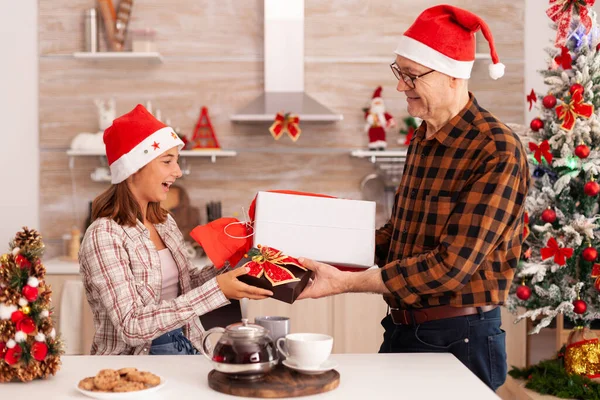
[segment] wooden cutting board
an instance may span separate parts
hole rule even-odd
[[[260,398],[280,398],[304,396],[317,394],[333,390],[339,386],[340,379],[340,375],[335,369],[318,375],[309,375],[300,373],[290,369],[280,364],[268,374],[258,380],[238,379],[232,377],[226,374],[213,370],[208,375],[208,379],[209,387],[219,392],[236,396]]]

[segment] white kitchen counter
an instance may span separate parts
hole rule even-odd
[[[46,269],[47,273],[53,275],[75,275],[79,274],[79,265],[78,261],[65,258],[62,257],[58,258],[54,258],[46,260],[41,260]],[[210,264],[209,258],[203,257],[205,258],[199,258],[191,259],[196,268],[201,268],[205,266]]]
[[[337,370],[341,375],[339,387],[333,391],[310,397],[317,399],[359,399],[363,400],[376,399],[430,400],[437,399],[477,400],[500,399],[495,394],[451,354],[419,353],[410,354],[335,354],[331,357],[339,363]],[[207,381],[207,376],[211,369],[209,361],[202,356],[63,356],[62,366],[57,375],[46,380],[37,380],[26,384],[18,383],[8,383],[0,384],[0,398],[13,399],[21,398],[36,399],[87,399],[75,389],[80,379],[94,375],[102,368],[112,368],[135,367],[155,373],[166,379],[166,385],[152,396],[148,395],[147,399],[235,399],[236,397],[219,393],[209,388]]]

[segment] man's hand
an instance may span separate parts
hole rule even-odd
[[[237,268],[231,271],[216,276],[217,284],[224,294],[226,298],[239,300],[243,298],[256,299],[264,299],[274,294],[272,292],[264,289],[249,285],[242,282],[237,279],[240,276],[246,274],[249,270],[248,266],[243,268]]]
[[[309,270],[313,271],[313,275],[307,286],[299,296],[298,299],[315,298],[319,298],[342,293],[347,292],[347,281],[348,273],[341,271],[330,265],[303,258],[298,259],[302,265]]]

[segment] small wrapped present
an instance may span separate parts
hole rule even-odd
[[[311,273],[298,262],[298,260],[285,254],[278,250],[270,247],[259,245],[249,250],[239,262],[235,268],[249,267],[250,271],[246,274],[238,277],[239,280],[250,285],[266,289],[273,292],[273,298],[291,304],[293,303],[306,286],[309,280]]]

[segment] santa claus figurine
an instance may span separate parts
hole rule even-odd
[[[394,127],[396,124],[394,119],[391,114],[387,113],[385,107],[384,102],[381,96],[382,87],[380,85],[374,92],[372,98],[370,108],[365,113],[365,118],[367,123],[365,128],[368,133],[369,139],[369,150],[383,150],[387,147],[386,136],[386,129]]]

